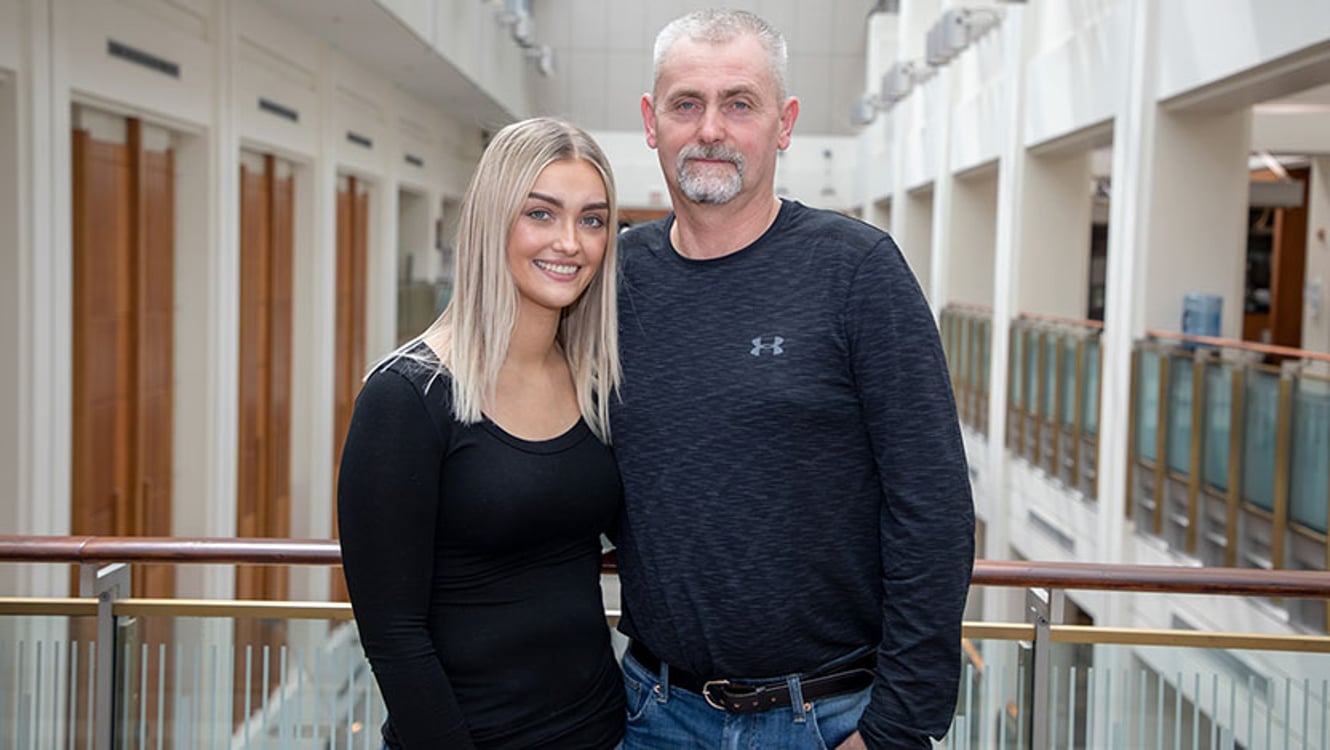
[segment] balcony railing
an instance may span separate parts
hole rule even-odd
[[[1126,511],[1138,532],[1161,539],[1174,551],[1206,565],[1320,571],[1330,569],[1330,469],[1330,354],[1151,330],[1133,351]],[[1041,469],[1051,479],[1091,500],[1096,496],[1100,375],[1100,323],[1023,313],[1010,323],[1010,342],[1007,443],[1011,454]],[[992,314],[985,308],[957,304],[943,310],[941,328],[959,404],[988,403],[987,377],[974,374],[975,366],[987,373]],[[1330,622],[1330,605],[1315,600],[1280,603],[1295,624],[1322,633]],[[961,420],[972,429],[986,435],[985,409],[960,408]]]
[[[0,537],[0,562],[71,563],[81,567],[81,596],[69,598],[0,597],[0,747],[244,747],[375,748],[384,710],[361,652],[347,604],[320,602],[260,602],[134,598],[128,588],[127,563],[337,565],[336,543],[323,541]],[[964,669],[955,721],[943,746],[953,748],[1294,748],[1327,747],[1330,638],[1259,632],[1215,632],[1168,614],[1177,595],[1330,600],[1330,572],[980,561],[974,566],[974,586],[989,596],[1007,596],[1018,622],[966,622]],[[1103,627],[1063,621],[1068,592],[1127,598],[1141,619],[1171,623],[1164,627]]]

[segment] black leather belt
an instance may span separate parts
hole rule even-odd
[[[712,708],[738,714],[754,713],[792,705],[788,681],[761,682],[755,683],[723,678],[704,678],[671,665],[668,672],[668,682],[671,687],[678,687],[701,695]],[[875,650],[865,655],[845,664],[833,672],[800,676],[800,691],[805,702],[863,690],[874,680]],[[662,661],[640,642],[634,641],[629,645],[628,653],[645,668],[659,675]]]

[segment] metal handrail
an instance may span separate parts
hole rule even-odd
[[[1040,587],[1062,589],[1282,597],[1330,598],[1330,571],[1324,571],[1057,562],[975,560],[971,581],[976,585],[1008,587]],[[112,562],[147,563],[227,563],[277,565],[340,565],[340,551],[337,540],[234,538],[125,537],[0,535],[0,562],[85,563]],[[606,569],[615,569],[607,557]]]

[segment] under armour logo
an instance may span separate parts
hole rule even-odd
[[[763,337],[759,337],[752,339],[753,348],[749,352],[754,356],[760,356],[764,350],[768,350],[773,356],[783,354],[782,344],[784,343],[784,339],[779,336],[774,336],[771,343],[764,343]]]

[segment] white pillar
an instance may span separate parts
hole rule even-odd
[[[206,462],[206,536],[234,536],[237,499],[239,392],[239,278],[241,274],[241,250],[239,237],[239,140],[234,110],[233,73],[235,54],[235,20],[233,5],[226,0],[214,0],[210,10],[213,15],[213,127],[210,143],[209,165],[211,196],[209,275],[205,335],[207,340],[206,367],[201,398],[207,403],[206,426],[207,453]],[[235,569],[229,565],[208,565],[205,575],[206,596],[235,596]]]
[[[20,4],[22,17],[20,69],[17,81],[19,164],[19,307],[23,312],[16,358],[19,363],[19,443],[16,534],[68,534],[70,526],[72,303],[70,105],[65,38],[70,10],[64,0],[29,0]],[[69,594],[66,566],[24,565],[17,594],[57,596]]]
[[[1330,156],[1318,156],[1311,159],[1310,182],[1308,194],[1308,232],[1306,262],[1302,348],[1323,352],[1330,352]]]
[[[1098,519],[1096,559],[1111,563],[1124,563],[1127,442],[1129,423],[1132,345],[1145,329],[1140,311],[1143,297],[1136,292],[1142,288],[1151,204],[1149,188],[1152,179],[1157,111],[1155,97],[1157,57],[1155,9],[1153,0],[1123,0],[1122,17],[1124,25],[1122,58],[1126,67],[1120,101],[1114,120],[1113,178],[1106,280],[1105,328],[1101,340],[1102,372],[1097,485]],[[1097,625],[1116,626],[1126,606],[1105,609]]]
[[[1025,27],[1028,22],[1025,6],[1009,6],[1001,31],[1004,36],[1004,87],[1005,109],[998,172],[996,224],[992,280],[992,318],[989,369],[989,388],[986,472],[978,491],[987,498],[988,508],[984,556],[990,559],[1007,559],[1010,555],[1010,524],[1007,493],[1008,456],[1006,446],[1009,344],[1008,329],[1015,312],[1018,295],[1024,233],[1023,213],[1025,165],[1028,159],[1025,148],[1023,127],[1024,111]],[[998,621],[1005,615],[1004,598],[996,594],[985,598],[985,621]]]

